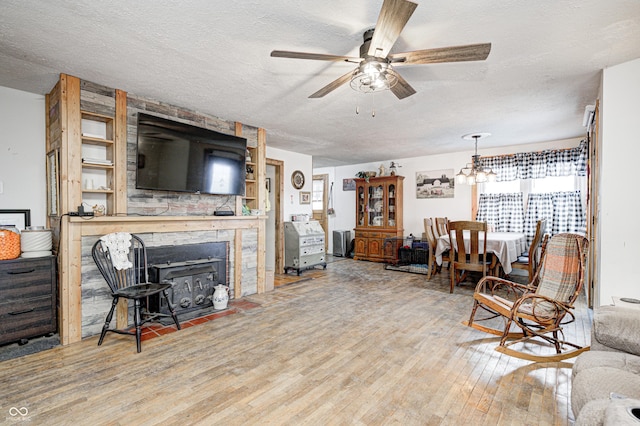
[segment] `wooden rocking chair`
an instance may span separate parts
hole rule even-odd
[[[563,326],[576,320],[573,313],[574,303],[582,289],[584,281],[584,271],[588,248],[588,240],[581,235],[564,233],[555,235],[549,240],[543,250],[540,266],[532,281],[525,285],[492,276],[485,277],[478,283],[474,295],[474,305],[469,321],[465,321],[464,324],[485,332],[501,336],[501,341],[496,350],[514,357],[539,362],[554,362],[573,357],[590,349],[564,340]],[[528,341],[537,337],[554,345],[555,353],[547,355],[536,354],[514,349],[514,345]],[[501,316],[505,324],[503,329],[490,328],[476,323]],[[479,307],[491,314],[486,318],[476,319],[475,315]],[[518,327],[522,331],[511,332],[512,325]],[[566,345],[572,349],[564,351]]]

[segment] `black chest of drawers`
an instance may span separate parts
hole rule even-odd
[[[57,328],[56,305],[56,256],[47,256],[36,258],[23,258],[0,261],[0,344],[3,344],[39,336],[55,332]]]

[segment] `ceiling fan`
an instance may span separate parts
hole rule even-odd
[[[403,65],[485,60],[491,49],[491,43],[472,44],[389,54],[391,49],[417,6],[416,3],[406,0],[384,0],[375,28],[366,31],[363,36],[365,41],[360,47],[360,57],[275,50],[271,52],[271,57],[318,60],[340,62],[351,62],[359,64],[355,70],[350,71],[309,96],[309,98],[321,98],[347,82],[356,90],[367,93],[390,89],[398,99],[403,99],[416,93],[413,88],[393,67]]]

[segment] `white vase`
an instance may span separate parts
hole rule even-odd
[[[228,293],[229,287],[221,284],[214,287],[213,300],[214,309],[218,310],[227,308],[229,297]]]

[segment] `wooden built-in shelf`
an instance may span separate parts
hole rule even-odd
[[[113,145],[114,141],[112,140],[104,139],[96,137],[88,136],[84,136],[83,134],[82,139],[82,143],[85,144],[100,146],[109,146]]]
[[[113,194],[114,191],[111,189],[83,189],[82,192],[85,193],[104,194]]]
[[[83,162],[82,165],[83,168],[91,169],[110,170],[114,169],[114,165],[104,165],[100,164],[88,163]]]

